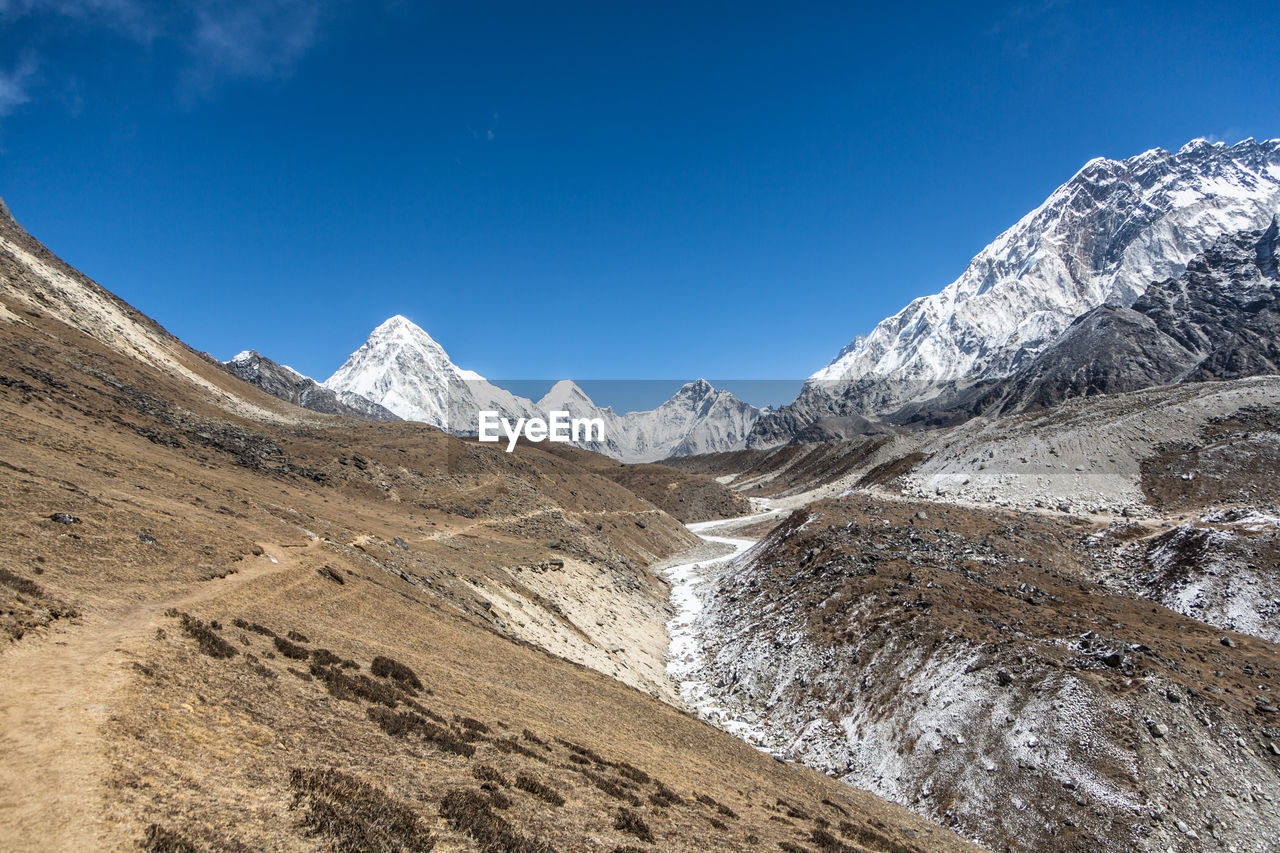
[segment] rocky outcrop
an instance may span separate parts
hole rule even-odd
[[[1061,338],[1027,365],[980,399],[976,408],[989,414],[1052,406],[1070,398],[1123,392],[1184,381],[1239,378],[1280,372],[1280,279],[1277,275],[1277,223],[1274,219],[1267,229],[1227,236],[1189,263],[1183,274],[1151,285],[1130,307],[1105,305],[1088,312],[1071,325]]]

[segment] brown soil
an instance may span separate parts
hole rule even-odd
[[[0,655],[0,849],[164,849],[426,849],[429,834],[436,850],[611,850],[629,845],[664,850],[814,849],[824,828],[848,822],[862,850],[961,849],[962,840],[894,806],[799,767],[781,764],[663,702],[644,637],[667,617],[667,586],[645,567],[695,541],[677,520],[611,480],[568,460],[527,447],[512,455],[455,440],[422,425],[360,423],[298,410],[236,380],[76,273],[10,225],[0,224],[0,363],[0,556],[9,642]],[[407,667],[422,684],[372,673],[375,657]],[[524,774],[565,800],[560,806],[538,786],[514,784]]]

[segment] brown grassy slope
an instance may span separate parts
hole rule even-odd
[[[825,442],[786,445],[766,450],[747,450],[668,459],[663,464],[712,477],[735,475],[728,487],[746,495],[768,497],[791,495],[832,483],[860,469],[869,467],[876,454],[890,445],[891,440],[884,436],[864,436]]]
[[[747,498],[715,480],[714,476],[687,471],[664,463],[624,464],[605,456],[565,445],[546,445],[547,452],[569,459],[625,487],[683,523],[732,518],[750,514],[754,508]]]
[[[643,566],[690,541],[680,524],[615,484],[535,449],[511,455],[467,445],[420,425],[356,423],[299,411],[230,377],[0,224],[0,561],[5,627],[13,637],[0,662],[0,849],[123,849],[148,836],[154,849],[175,849],[181,837],[204,849],[426,849],[509,849],[612,850],[627,843],[643,849],[776,849],[780,841],[831,850],[819,820],[846,828],[847,849],[898,850],[959,847],[956,839],[881,801],[768,758],[635,689],[530,645],[518,620],[552,619],[545,633],[586,652],[608,639],[555,595],[561,576],[590,580],[616,606],[657,606],[666,590]],[[380,655],[410,666],[424,686],[407,692],[373,670]]]

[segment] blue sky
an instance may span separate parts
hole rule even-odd
[[[1280,33],[1274,3],[1050,2],[859,7],[852,3],[338,2],[179,0],[0,0],[0,191],[21,222],[55,251],[194,346],[224,358],[250,346],[323,380],[387,316],[401,312],[427,329],[461,365],[495,378],[803,377],[824,365],[853,336],[959,275],[968,259],[1095,155],[1122,157],[1204,136],[1227,140],[1280,136]]]

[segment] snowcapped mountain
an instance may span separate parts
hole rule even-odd
[[[452,363],[444,349],[423,330],[403,316],[395,315],[376,327],[366,341],[323,385],[331,389],[358,394],[380,404],[404,419],[430,423],[457,434],[474,434],[477,429],[477,411],[495,410],[509,417],[528,417],[534,414],[531,403],[489,383],[477,373],[459,368]]]
[[[605,424],[605,441],[579,444],[584,447],[627,462],[650,462],[677,456],[741,449],[761,410],[738,399],[730,392],[716,389],[706,380],[699,379],[685,384],[668,400],[656,409],[618,414],[610,407],[600,408],[574,383],[568,380],[559,381],[535,406],[542,414],[555,410],[569,411],[572,417],[601,418]]]
[[[687,383],[670,399],[654,410],[621,414],[598,406],[572,380],[559,381],[536,403],[495,386],[477,373],[455,366],[442,347],[418,326],[398,314],[377,327],[366,341],[324,385],[332,390],[358,394],[383,406],[404,419],[427,422],[460,435],[476,433],[479,410],[492,410],[507,418],[545,417],[552,410],[568,411],[572,417],[603,419],[605,426],[604,442],[583,442],[579,445],[627,462],[651,462],[672,456],[743,448],[760,411],[702,380]]]
[[[396,421],[401,419],[384,407],[354,393],[329,389],[286,365],[279,364],[253,350],[248,350],[238,354],[224,364],[233,374],[275,396],[307,409],[324,413],[343,415],[376,421]]]
[[[985,414],[1052,406],[1070,398],[1130,391],[1159,385],[1280,373],[1280,275],[1277,270],[1278,223],[1275,219],[1265,231],[1250,231],[1224,237],[1189,263],[1182,275],[1154,283],[1129,307],[1104,304],[1079,317],[1058,340],[1006,380],[1002,380],[976,401],[976,407]]]
[[[1188,262],[1226,234],[1265,229],[1280,206],[1280,139],[1261,142],[1249,139],[1232,146],[1195,139],[1174,154],[1157,148],[1127,160],[1093,159],[1041,204],[981,251],[958,279],[936,294],[917,299],[842,350],[829,365],[813,375],[795,404],[759,423],[751,443],[763,446],[784,441],[809,422],[825,415],[885,414],[941,393],[1012,374],[1053,343],[1076,318],[1105,303],[1129,307],[1153,283],[1181,275]]]

